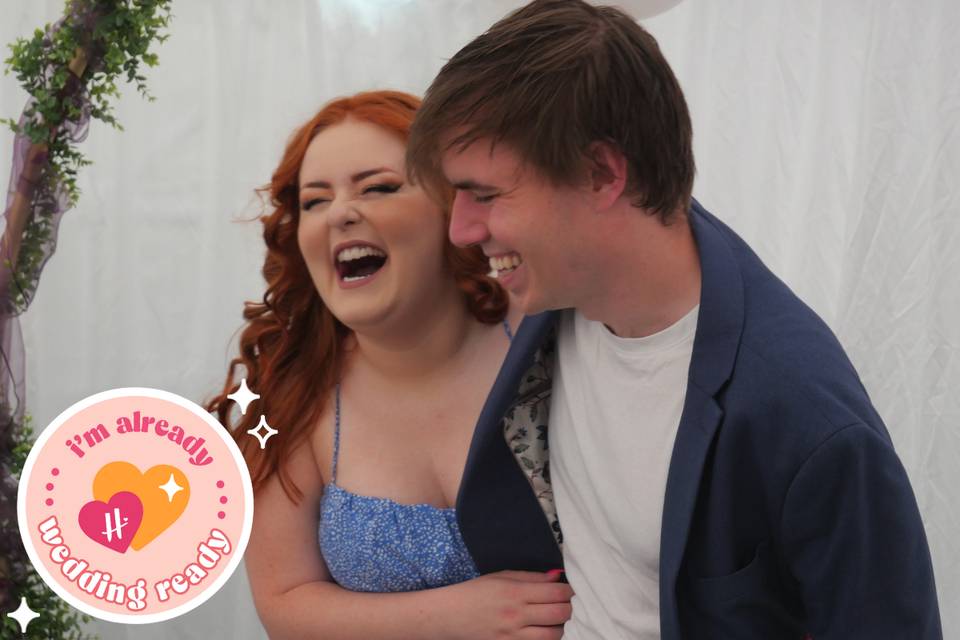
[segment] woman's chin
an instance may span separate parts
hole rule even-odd
[[[331,309],[335,317],[348,328],[358,334],[378,334],[398,328],[400,323],[396,320],[398,305],[387,302],[380,296],[375,299],[342,301]]]

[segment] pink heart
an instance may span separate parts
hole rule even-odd
[[[79,512],[79,524],[84,533],[92,540],[119,553],[125,553],[141,523],[143,516],[143,506],[138,496],[132,492],[122,491],[114,494],[107,503],[95,500],[86,503]]]

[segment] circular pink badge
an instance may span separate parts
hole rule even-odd
[[[18,512],[20,530],[26,550],[38,573],[56,594],[80,611],[105,620],[124,623],[153,623],[176,617],[202,604],[226,582],[241,560],[249,538],[252,521],[253,497],[249,473],[238,447],[217,420],[195,403],[167,391],[145,388],[121,388],[93,395],[66,409],[40,434],[26,461],[19,487]]]

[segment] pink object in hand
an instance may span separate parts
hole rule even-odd
[[[119,553],[125,553],[138,529],[143,517],[143,506],[138,496],[132,492],[122,491],[114,494],[107,503],[94,500],[86,503],[79,512],[79,524],[84,533],[92,540]]]

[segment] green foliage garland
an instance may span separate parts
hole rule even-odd
[[[121,130],[110,101],[119,96],[118,80],[134,83],[140,95],[151,101],[142,73],[143,65],[150,67],[157,65],[157,55],[148,51],[154,42],[162,42],[169,36],[163,33],[171,18],[171,0],[65,0],[65,18],[59,26],[36,30],[31,38],[20,38],[10,45],[11,55],[6,61],[7,73],[13,72],[33,100],[26,110],[21,124],[11,119],[0,119],[16,133],[23,133],[35,144],[47,144],[48,164],[44,181],[65,195],[69,207],[75,206],[80,193],[77,184],[78,171],[90,163],[65,134],[62,124],[84,122],[87,115]],[[32,297],[45,256],[44,247],[51,238],[52,224],[49,216],[33,216],[24,230],[14,277],[19,289],[15,294],[14,307],[22,311]],[[89,61],[78,80],[88,101],[79,96],[69,66],[79,58]],[[52,197],[52,189],[48,189],[47,197]]]
[[[157,56],[149,51],[154,42],[164,42],[171,15],[171,0],[66,0],[64,18],[58,24],[35,30],[31,38],[20,38],[10,45],[11,56],[4,62],[32,98],[21,120],[1,119],[17,134],[22,134],[46,153],[47,161],[39,176],[31,203],[31,215],[22,231],[13,278],[17,285],[9,293],[14,313],[23,312],[31,300],[55,233],[54,214],[64,207],[73,207],[78,200],[77,173],[91,163],[76,148],[70,129],[85,126],[91,117],[122,130],[114,115],[111,100],[119,97],[118,81],[133,83],[141,95],[152,101],[141,70],[157,65]],[[29,624],[27,637],[86,640],[92,637],[82,631],[81,622],[90,621],[54,594],[38,576],[25,555],[15,517],[0,519],[0,581],[17,595],[16,607],[21,595],[40,616]],[[33,441],[29,415],[21,421],[11,421],[11,408],[0,398],[0,474],[0,500],[5,514],[15,513],[16,485]],[[0,639],[21,637],[16,622],[6,616],[0,617]]]
[[[41,615],[29,623],[27,638],[62,638],[66,640],[91,640],[95,637],[85,633],[80,628],[81,621],[85,623],[90,621],[89,617],[78,612],[57,596],[29,566],[16,566],[26,562],[16,522],[4,521],[0,523],[0,530],[4,539],[2,546],[5,550],[16,549],[20,552],[10,554],[24,559],[7,568],[19,577],[17,593],[27,598],[29,607]],[[3,473],[19,480],[25,462],[33,443],[33,432],[30,416],[25,416],[19,427],[14,429],[11,451],[2,458]],[[11,618],[4,616],[0,621],[0,638],[21,638],[19,625]]]

